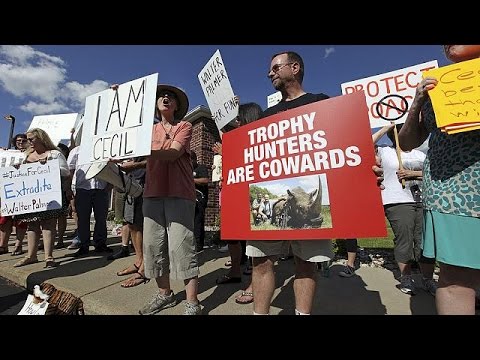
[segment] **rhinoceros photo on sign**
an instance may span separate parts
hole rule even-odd
[[[279,180],[254,184],[250,184],[250,201],[252,210],[250,216],[251,230],[282,230],[309,229],[332,228],[328,190],[326,174],[320,174]]]

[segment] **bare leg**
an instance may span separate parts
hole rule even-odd
[[[165,274],[155,279],[158,287],[159,289],[159,293],[162,295],[170,295],[171,291],[170,283],[169,274]]]
[[[316,275],[315,270],[316,266],[315,263],[305,261],[296,256],[295,257],[295,263],[296,271],[294,283],[293,285],[295,296],[296,309],[304,314],[311,314],[316,285]]]
[[[197,304],[199,303],[198,298],[198,277],[194,277],[194,278],[184,280],[186,295],[186,301],[190,303]]]
[[[8,249],[8,243],[12,230],[12,225],[13,223],[11,218],[9,218],[5,224],[0,225],[0,248],[7,249]]]
[[[347,255],[347,265],[353,268],[355,268],[356,252],[348,252]]]
[[[126,224],[122,226],[121,233],[122,246],[127,246],[127,248],[129,244],[130,234],[131,227],[127,224]],[[133,240],[133,234],[132,236],[132,242],[136,252],[138,251]]]
[[[53,259],[53,247],[56,231],[56,227],[57,219],[49,219],[41,222],[42,228],[42,232],[44,247],[45,256],[45,260],[49,259]]]
[[[254,300],[254,312],[257,314],[269,314],[269,310],[275,287],[274,260],[270,257],[259,257],[253,259],[252,285],[253,291],[255,295]]]
[[[64,215],[59,216],[57,221],[58,223],[58,239],[57,246],[61,246],[63,245],[64,235],[66,230],[67,224],[67,216],[66,214]]]
[[[27,229],[26,227],[22,227],[16,226],[16,238],[15,247],[14,251],[18,252],[22,252],[23,243],[26,233]]]
[[[144,278],[139,277],[138,273],[139,274],[144,277],[145,274],[143,258],[143,230],[138,228],[134,225],[129,225],[129,233],[132,239],[132,243],[135,249],[136,259],[134,263],[137,268],[138,268],[137,273],[133,274],[129,279],[122,283],[121,287],[132,287],[142,283]],[[122,230],[122,244],[123,242],[123,228]],[[128,239],[127,241],[127,247],[128,245]]]
[[[461,267],[441,263],[440,268],[439,285],[436,294],[436,299],[437,311],[439,315],[475,315],[475,289],[480,286],[480,270]]]
[[[411,268],[410,264],[408,264],[397,262],[400,271],[400,275],[402,276],[407,275],[411,275]]]
[[[126,242],[126,246],[128,246],[128,239],[130,235],[131,237],[133,246],[135,250],[136,258],[135,264],[136,264],[138,268],[143,268],[143,230],[138,228],[134,225],[128,225],[128,232],[129,236],[125,237],[127,238]],[[123,238],[123,228],[122,231],[122,246],[125,246]]]
[[[40,238],[40,224],[37,222],[33,224],[29,224],[27,234],[27,257],[32,259],[37,257],[38,245]]]
[[[236,243],[232,243],[228,242],[228,246],[230,254],[232,266],[228,274],[229,277],[237,277],[237,278],[241,277],[241,266],[242,252],[242,248],[240,242],[237,241]]]

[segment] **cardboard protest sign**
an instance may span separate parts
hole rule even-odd
[[[408,113],[408,109],[412,103],[415,96],[416,88],[422,77],[422,72],[431,69],[438,67],[438,62],[434,60],[398,70],[341,84],[342,94],[348,94],[359,91],[364,91],[366,98],[370,123],[370,128],[379,128],[388,125],[388,120],[394,121],[398,124],[405,122]]]
[[[22,163],[24,161],[25,157],[24,153],[19,150],[0,150],[0,168],[7,167]]]
[[[117,90],[108,89],[87,97],[81,137],[81,148],[79,156],[79,164],[107,161],[111,158],[122,159],[149,155],[151,150],[151,139],[155,108],[158,73],[147,76],[120,85]]]
[[[29,294],[26,301],[24,305],[18,314],[19,315],[45,315],[46,312],[48,308],[49,304],[47,301],[38,302],[37,303],[35,297],[33,295]]]
[[[424,73],[422,77],[433,77],[437,79],[438,83],[435,88],[429,91],[429,95],[431,99],[435,114],[437,127],[450,134],[480,129],[480,89],[478,84],[480,75],[480,59],[466,61],[457,63],[429,71]]]
[[[39,128],[45,131],[49,136],[55,146],[61,142],[67,145],[69,143],[71,134],[71,130],[74,126],[76,121],[79,114],[77,113],[73,113],[69,114],[63,114],[49,115],[35,116],[32,121],[27,132],[34,128]]]
[[[387,236],[386,227],[381,195],[371,166],[376,163],[364,92],[355,93],[318,102],[293,109],[256,121],[224,134],[223,139],[223,173],[221,219],[221,234],[223,239],[278,240],[348,238],[378,236]],[[251,209],[253,200],[257,198],[257,194],[263,195],[264,210],[269,213],[270,217],[258,219]]]
[[[12,167],[0,168],[0,184],[1,216],[9,216],[21,214],[38,212],[48,210],[59,209],[62,205],[62,194],[59,163],[58,159],[48,160],[44,165],[39,162],[24,164],[20,165],[19,169]]]
[[[217,128],[220,130],[227,124],[237,117],[239,104],[236,100],[227,74],[226,69],[219,50],[217,50],[198,75],[201,86]]]

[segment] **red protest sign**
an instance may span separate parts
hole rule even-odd
[[[223,179],[221,217],[221,233],[223,239],[281,240],[344,238],[386,236],[386,226],[380,192],[372,169],[375,159],[365,96],[361,91],[292,109],[249,124],[223,135]]]

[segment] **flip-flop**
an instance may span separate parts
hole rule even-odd
[[[116,273],[118,277],[119,276],[124,276],[134,274],[138,272],[139,268],[135,263],[133,265],[134,269],[128,267],[125,269]]]
[[[254,301],[253,294],[254,293],[250,292],[242,291],[241,295],[235,299],[235,302],[238,304],[249,304],[253,302]],[[243,301],[239,299],[242,299],[244,297],[248,297],[250,299]]]
[[[147,278],[141,273],[139,272],[135,273],[139,276],[132,277],[128,279],[121,284],[121,287],[125,288],[129,288],[137,286],[141,284],[145,284],[149,282],[151,280]],[[128,285],[126,284],[130,283],[130,285]]]

